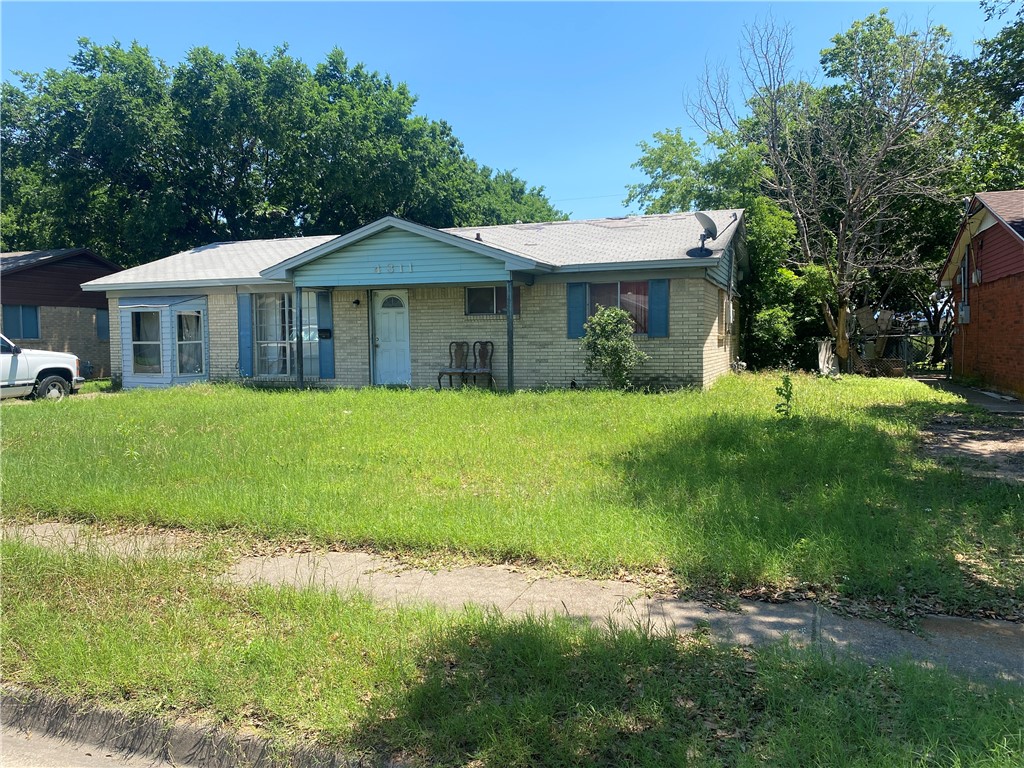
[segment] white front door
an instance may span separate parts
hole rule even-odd
[[[388,290],[373,292],[373,334],[374,383],[380,385],[411,385],[411,370],[409,332],[408,293],[404,290]]]

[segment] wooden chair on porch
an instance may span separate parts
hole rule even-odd
[[[447,375],[449,380],[449,387],[453,389],[453,375],[459,375],[461,380],[461,384],[465,384],[466,377],[469,369],[468,362],[469,352],[470,350],[468,341],[454,341],[449,344],[449,363],[447,367],[441,369],[438,374],[438,391],[442,386],[442,377]]]
[[[474,386],[476,384],[478,375],[486,375],[489,387],[495,390],[495,382],[492,373],[493,343],[490,341],[476,341],[473,345],[473,351],[474,363],[472,367],[466,371],[466,375],[473,375]]]

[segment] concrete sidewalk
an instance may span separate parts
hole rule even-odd
[[[960,396],[970,404],[981,407],[990,412],[1005,415],[1024,415],[1024,402],[996,393],[957,384],[941,375],[914,376],[917,380],[933,388]]]
[[[1024,625],[1005,621],[983,621],[941,616],[925,617],[920,636],[876,622],[839,616],[812,602],[770,603],[739,599],[739,612],[717,610],[699,602],[644,595],[642,588],[629,582],[577,579],[553,575],[544,571],[497,566],[460,567],[435,571],[405,567],[397,561],[366,552],[326,552],[318,553],[240,558],[223,576],[236,585],[286,585],[344,592],[359,590],[383,605],[429,604],[457,611],[468,605],[496,610],[505,615],[561,615],[600,626],[640,626],[667,633],[686,633],[704,625],[722,642],[756,645],[787,638],[796,645],[815,645],[875,662],[906,658],[928,667],[941,667],[978,680],[1001,680],[1024,684]],[[97,537],[85,526],[45,523],[6,529],[3,535],[53,547],[89,548],[123,556],[141,556],[159,550],[167,552],[181,551],[182,539],[172,534],[134,537],[124,535]]]

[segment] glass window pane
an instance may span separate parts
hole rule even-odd
[[[495,314],[495,289],[492,287],[471,287],[466,289],[467,305],[467,314]]]
[[[177,315],[178,323],[178,341],[183,342],[198,341],[202,339],[201,325],[201,315],[197,312],[195,313],[180,313]]]
[[[401,299],[394,296],[390,296],[385,299],[382,303],[382,308],[400,308],[405,307]]]
[[[133,365],[135,373],[161,373],[161,361],[160,357],[161,349],[160,344],[156,343],[143,342],[143,343],[133,343]]]
[[[262,343],[257,348],[257,373],[265,375],[284,375],[289,373],[290,363],[290,343]]]
[[[178,345],[178,373],[181,375],[201,375],[203,372],[203,347],[202,343],[187,342]]]
[[[618,283],[608,283],[602,284],[590,283],[590,302],[587,316],[591,316],[597,312],[598,306],[603,307],[618,307]]]
[[[109,311],[106,309],[96,309],[96,321],[97,339],[104,341],[109,341]]]
[[[620,283],[619,307],[630,313],[633,319],[636,333],[647,333],[649,304],[648,281],[640,282],[624,282]]]
[[[160,327],[159,312],[151,311],[145,312],[132,312],[132,339],[136,342],[160,342]]]

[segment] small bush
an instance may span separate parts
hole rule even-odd
[[[638,349],[633,339],[634,325],[632,318],[625,310],[613,307],[599,307],[597,311],[584,325],[585,334],[581,342],[581,349],[587,354],[586,367],[587,372],[599,371],[612,388],[625,389],[630,386],[633,371],[649,357]]]

